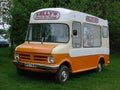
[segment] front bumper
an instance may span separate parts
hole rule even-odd
[[[48,65],[40,64],[30,63],[26,63],[15,61],[12,62],[17,66],[21,66],[29,68],[34,68],[46,70],[58,70],[59,66],[59,65],[52,66]]]

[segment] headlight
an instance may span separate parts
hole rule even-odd
[[[55,59],[54,61],[54,57],[50,56],[49,58],[48,56],[48,63],[54,63]]]
[[[19,54],[15,54],[15,58],[18,62],[19,60]]]

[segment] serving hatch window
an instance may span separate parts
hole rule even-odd
[[[84,33],[83,32],[84,38],[83,36],[84,41],[83,39],[84,44],[84,47],[100,47],[101,45],[101,31],[100,26],[89,24],[84,23],[83,25],[84,25],[83,31]]]
[[[56,24],[44,23],[40,23],[38,24],[30,24],[28,31],[28,33],[26,39],[27,41],[31,41],[44,42],[53,42],[64,43],[68,42],[69,38],[68,39],[69,35],[69,30],[68,25],[64,24]]]

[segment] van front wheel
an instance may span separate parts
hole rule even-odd
[[[59,83],[63,83],[68,80],[69,76],[69,68],[67,66],[63,65],[62,65],[57,72],[55,76],[56,82]]]

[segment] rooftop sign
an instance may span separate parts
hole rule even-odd
[[[43,11],[40,11],[35,13],[33,17],[35,20],[54,20],[59,19],[60,15],[61,14],[57,11],[47,10]]]
[[[99,19],[95,17],[87,16],[86,15],[86,20],[87,22],[98,23],[99,21]]]

